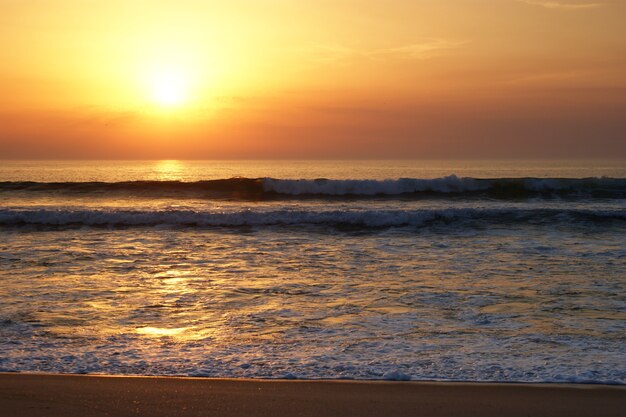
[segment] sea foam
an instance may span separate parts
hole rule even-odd
[[[550,208],[534,209],[524,208],[450,208],[448,209],[426,209],[404,210],[400,209],[380,210],[299,210],[295,209],[261,210],[250,209],[230,211],[158,210],[98,209],[0,209],[0,225],[5,227],[30,225],[39,226],[79,226],[122,227],[167,225],[184,227],[239,226],[272,226],[305,225],[348,226],[367,228],[422,226],[433,222],[454,223],[474,221],[468,225],[485,222],[506,224],[515,223],[566,223],[574,221],[626,220],[626,210],[616,209],[607,209],[603,210]]]

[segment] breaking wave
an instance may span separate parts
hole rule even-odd
[[[416,198],[439,195],[444,196],[452,195],[500,198],[552,197],[587,198],[626,198],[626,179],[604,178],[584,178],[580,179],[560,178],[513,178],[481,179],[452,176],[430,179],[405,178],[394,180],[278,179],[268,178],[233,178],[192,182],[170,181],[134,181],[109,183],[103,182],[0,182],[0,193],[13,192],[27,192],[99,195],[107,195],[111,193],[122,193],[140,196],[155,197],[257,199],[345,197],[356,198],[381,197],[392,198]]]
[[[296,210],[244,210],[225,212],[215,211],[211,212],[187,210],[156,210],[52,209],[0,209],[0,226],[5,227],[40,226],[45,227],[110,227],[114,228],[167,226],[180,227],[215,227],[315,225],[320,226],[350,227],[363,229],[413,226],[418,227],[436,223],[469,225],[500,224],[547,224],[552,225],[560,223],[622,221],[626,220],[626,210],[556,209],[530,209],[508,208],[478,209],[474,208],[444,209],[388,210],[324,210],[318,211]]]

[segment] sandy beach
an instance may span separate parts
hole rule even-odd
[[[207,379],[195,378],[14,374],[0,374],[0,416],[46,417],[65,416],[122,416],[137,415],[157,417],[190,416],[372,416],[410,415],[417,416],[623,416],[626,409],[626,388],[619,386],[587,385],[451,383],[420,382],[310,381]]]

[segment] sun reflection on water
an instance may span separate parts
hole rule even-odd
[[[145,327],[140,327],[135,330],[137,333],[147,335],[155,336],[159,337],[164,336],[176,336],[184,332],[193,328],[193,327],[169,328]]]
[[[181,180],[184,168],[183,164],[179,161],[175,160],[163,160],[157,162],[154,168],[154,170],[157,175],[157,180],[161,181],[174,180]]]

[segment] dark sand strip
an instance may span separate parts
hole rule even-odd
[[[0,374],[0,416],[22,417],[41,416],[51,417],[132,416],[136,415],[156,417],[197,416],[265,416],[269,417],[320,416],[424,416],[428,417],[447,416],[533,416],[626,416],[626,387],[591,385],[446,383],[392,382],[295,381],[142,377],[111,377],[66,375]]]

